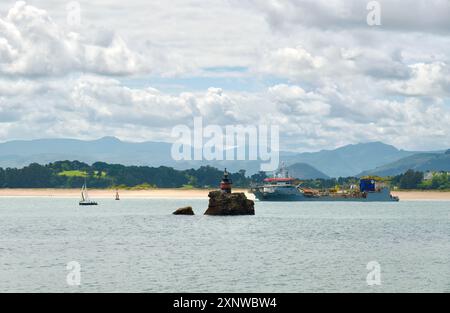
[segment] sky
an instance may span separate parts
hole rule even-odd
[[[171,129],[178,124],[192,125],[194,116],[202,116],[206,125],[279,125],[281,149],[297,151],[314,151],[363,142],[380,141],[408,150],[438,150],[450,148],[450,0],[393,0],[379,1],[381,25],[368,25],[368,1],[358,0],[129,0],[65,1],[47,0],[22,2],[3,0],[0,4],[0,141],[45,138],[66,138],[95,139],[106,136],[115,136],[126,141],[172,141]]]

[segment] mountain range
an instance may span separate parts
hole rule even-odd
[[[410,169],[417,171],[423,172],[430,171],[443,171],[450,172],[450,149],[445,153],[420,153],[409,156],[396,161],[376,168],[372,170],[362,172],[358,176],[374,175],[379,176],[393,176],[401,174],[405,172]]]
[[[396,161],[402,158],[416,154],[418,152],[399,150],[393,146],[378,142],[372,142],[370,143],[364,143],[348,145],[332,150],[324,150],[317,152],[297,154],[287,161],[288,164],[300,162],[308,164],[316,168],[331,177],[343,177],[354,176],[364,171],[373,169],[380,166]]]
[[[46,164],[52,162],[62,160],[77,160],[92,164],[98,161],[127,165],[168,166],[181,170],[208,165],[220,168],[226,167],[231,171],[236,172],[244,168],[249,175],[258,172],[260,167],[260,161],[175,161],[171,156],[172,143],[163,142],[144,142],[138,143],[122,141],[114,137],[105,137],[100,139],[88,141],[73,139],[44,139],[25,141],[13,141],[0,143],[0,167],[22,167],[32,163]],[[420,152],[400,150],[393,146],[378,142],[349,145],[332,150],[324,150],[316,152],[300,153],[284,151],[280,152],[280,160],[286,163],[293,176],[300,176],[305,179],[312,178],[343,177],[369,174],[384,174],[389,175],[396,174],[411,168],[419,170],[424,169],[445,170],[450,167],[449,155],[442,152]]]

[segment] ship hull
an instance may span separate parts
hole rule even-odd
[[[284,202],[293,201],[304,201],[327,202],[397,202],[400,200],[396,197],[391,196],[390,192],[387,191],[368,193],[366,197],[354,197],[332,196],[306,196],[302,193],[290,194],[268,193],[257,191],[252,191],[254,194],[257,200],[262,201]]]

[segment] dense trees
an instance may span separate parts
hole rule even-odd
[[[268,178],[267,177],[266,173],[262,171],[259,172],[251,176],[251,181],[254,183],[259,184],[263,183],[264,179]]]
[[[4,186],[5,184],[5,170],[2,168],[0,168],[0,188]]]
[[[432,177],[432,179],[424,181],[420,184],[420,189],[446,190],[450,189],[450,175],[444,172],[445,173],[435,173]]]
[[[102,162],[96,162],[91,166],[85,163],[74,161],[60,161],[46,165],[32,164],[21,169],[12,168],[0,169],[0,188],[77,188],[81,187],[86,179],[89,186],[95,188],[105,188],[117,186],[123,186],[132,187],[144,185],[147,186],[155,186],[165,188],[176,188],[188,186],[193,187],[217,187],[223,175],[223,171],[209,166],[203,167],[196,170],[193,169],[181,171],[168,167],[127,166],[116,164],[109,164]],[[235,187],[247,187],[249,184],[249,180],[245,175],[245,170],[240,172],[231,174]]]
[[[48,187],[52,180],[52,171],[48,168],[42,166],[38,164],[32,164],[22,169],[14,169],[8,168],[5,170],[1,169],[0,173],[2,173],[0,180],[1,186],[11,188],[39,188]]]
[[[392,183],[397,186],[401,189],[418,189],[424,178],[424,176],[422,172],[417,172],[413,170],[409,170],[403,174],[396,176],[392,179]]]
[[[12,168],[0,169],[0,188],[80,188],[86,180],[89,186],[95,188],[108,188],[118,186],[141,188],[151,186],[166,188],[192,187],[199,188],[217,188],[222,177],[224,171],[210,166],[203,166],[198,169],[178,170],[168,167],[126,166],[118,164],[110,164],[102,162],[97,162],[91,165],[76,161],[59,161],[46,165],[32,164],[21,169]],[[423,173],[409,170],[403,174],[387,179],[392,187],[397,187],[401,189],[450,189],[450,176],[446,173],[435,173],[431,179],[425,181]],[[358,185],[359,178],[353,177],[346,178],[318,179],[298,181],[303,186],[318,189],[328,189],[338,186],[344,189],[348,188],[352,185]],[[267,176],[263,171],[246,178],[246,172],[242,170],[238,172],[229,174],[235,187],[249,187],[251,183],[261,184]]]
[[[46,166],[47,167],[52,169],[56,171],[57,172],[70,171],[75,170],[84,171],[88,171],[91,167],[87,164],[82,162],[76,161],[56,161],[58,162],[51,163]]]

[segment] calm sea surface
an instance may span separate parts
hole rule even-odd
[[[275,292],[450,292],[450,202],[350,203],[256,203],[256,216],[230,217],[211,217],[202,215],[207,206],[207,200],[124,199],[120,201],[101,200],[99,207],[78,207],[76,199],[38,198],[0,198],[0,292]],[[66,264],[76,260],[81,266],[81,286],[69,286],[66,281],[67,271]],[[366,267],[371,260],[381,265],[381,285],[369,287],[366,280],[369,271]],[[174,209],[191,204],[198,216],[171,216]]]

